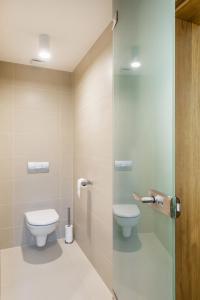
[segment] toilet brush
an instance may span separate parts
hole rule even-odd
[[[70,208],[67,209],[68,215],[68,223],[69,224],[65,225],[65,243],[70,244],[73,242],[73,225],[71,223],[71,213]]]

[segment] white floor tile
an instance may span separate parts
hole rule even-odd
[[[40,249],[28,247],[18,247],[7,249],[1,251],[1,300],[85,300],[111,300],[112,296],[111,293],[93,267],[78,246],[76,242],[70,245],[67,245],[60,239],[57,243],[51,244],[45,249]]]

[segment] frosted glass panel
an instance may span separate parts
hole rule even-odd
[[[174,196],[174,32],[175,2],[171,0],[113,0],[114,12],[118,10],[119,20],[114,30],[114,144],[115,153],[113,217],[114,223],[113,245],[114,279],[114,290],[119,300],[174,300],[174,239],[175,223],[173,219],[157,211],[148,205],[134,201],[133,196],[134,192],[144,196],[148,195],[148,190],[153,188],[167,195]],[[123,211],[123,204],[135,204],[139,208],[140,214],[132,227],[130,236],[126,238],[123,225],[130,220],[117,217],[115,210]],[[132,209],[126,205],[126,209]]]

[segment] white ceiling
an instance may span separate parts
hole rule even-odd
[[[31,59],[37,57],[38,45],[38,35],[42,33],[49,34],[51,46],[52,60],[45,66],[50,68],[68,71],[73,71],[75,67],[107,26],[111,20],[112,10],[112,0],[0,0],[0,60],[25,64],[30,64]]]

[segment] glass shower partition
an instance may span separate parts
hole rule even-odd
[[[114,158],[114,167],[113,236],[113,289],[118,300],[170,300],[175,299],[175,272],[174,268],[175,252],[175,220],[173,215],[175,194],[174,157],[174,74],[175,0],[113,0],[113,6],[115,18],[113,33],[114,45]]]

